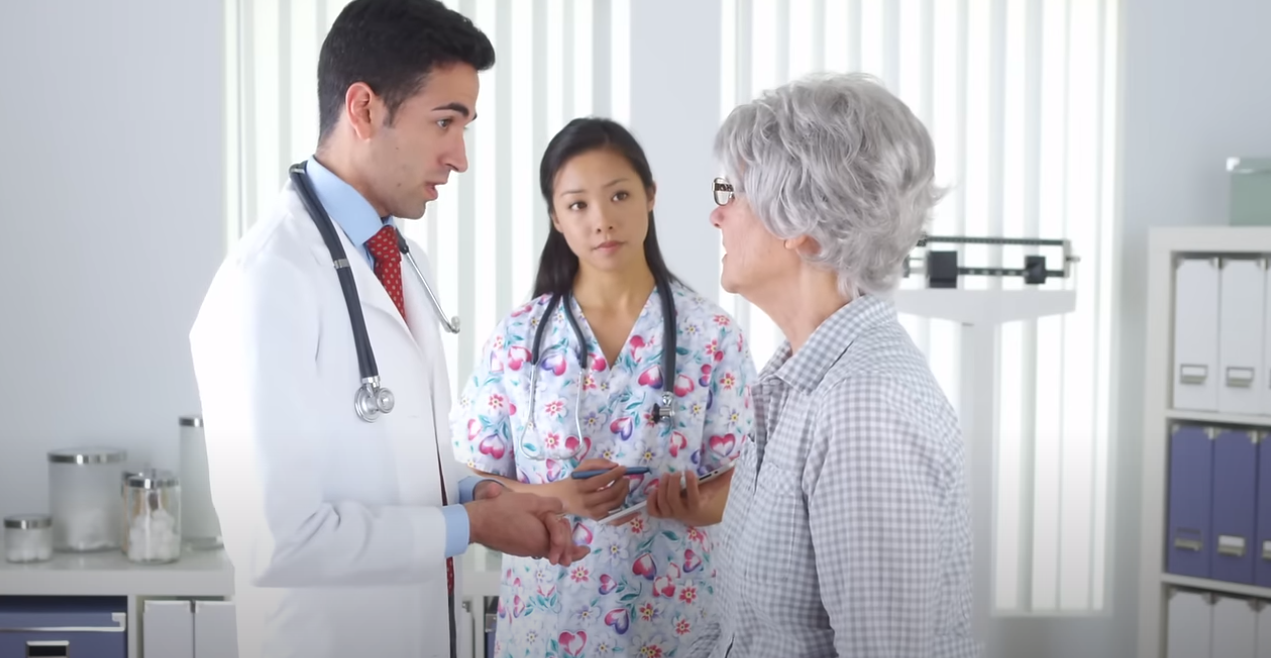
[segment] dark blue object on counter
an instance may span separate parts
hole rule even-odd
[[[96,658],[127,658],[127,600],[123,597],[48,597],[23,596],[19,597],[0,597],[0,656],[33,657],[92,656]]]

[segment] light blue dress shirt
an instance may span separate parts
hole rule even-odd
[[[395,226],[393,217],[381,218],[366,199],[356,190],[312,157],[306,163],[307,173],[318,199],[330,217],[338,225],[353,244],[358,245],[362,255],[373,268],[374,259],[365,243],[371,238],[387,223]],[[460,482],[460,502],[442,508],[447,530],[446,557],[454,557],[465,552],[470,541],[470,521],[463,503],[472,501],[476,485],[487,479],[471,475]]]

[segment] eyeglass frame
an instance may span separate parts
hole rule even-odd
[[[733,185],[723,178],[718,177],[713,180],[713,194],[715,202],[720,206],[724,206],[731,202],[735,195],[734,189]],[[721,193],[724,195],[721,201]]]

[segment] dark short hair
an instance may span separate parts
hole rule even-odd
[[[588,117],[573,119],[554,136],[547,146],[540,165],[540,187],[550,215],[554,213],[553,204],[555,181],[558,172],[573,158],[588,152],[604,149],[610,150],[626,159],[640,178],[647,192],[654,189],[654,181],[646,155],[635,137],[622,125],[609,119]],[[571,290],[580,266],[579,259],[569,246],[563,234],[552,225],[540,256],[533,297],[549,294],[562,295]],[[668,287],[672,282],[684,285],[668,268],[658,245],[653,212],[649,211],[648,231],[643,244],[646,261],[659,287]]]
[[[352,0],[339,14],[323,42],[318,60],[319,140],[325,139],[338,121],[348,88],[359,81],[365,83],[383,98],[388,109],[390,122],[401,104],[420,91],[435,68],[465,63],[480,71],[489,70],[495,64],[495,52],[490,39],[465,16],[448,8],[438,0]]]

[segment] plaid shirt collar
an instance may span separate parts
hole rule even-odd
[[[791,355],[791,344],[785,339],[759,375],[760,383],[768,382],[773,376],[805,392],[815,390],[826,374],[858,337],[894,318],[896,314],[894,307],[887,301],[874,296],[862,296],[846,304],[824,321],[812,334],[798,354]]]

